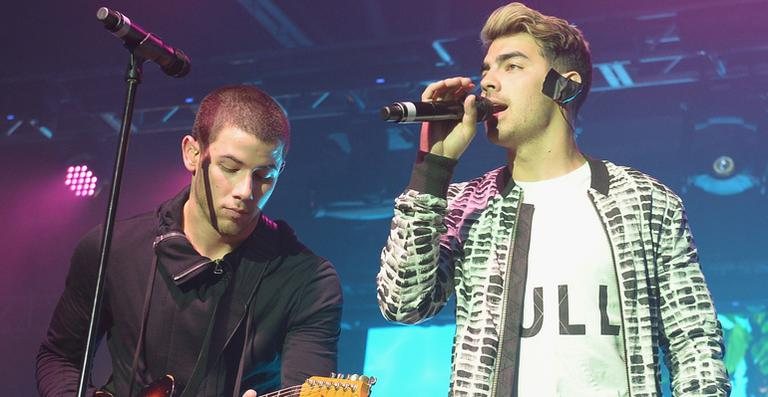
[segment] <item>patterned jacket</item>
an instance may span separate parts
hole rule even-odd
[[[455,161],[446,158],[421,153],[408,190],[396,199],[394,216],[386,245],[381,254],[381,268],[377,278],[379,307],[386,319],[404,323],[417,323],[433,316],[443,307],[452,293],[456,292],[456,332],[453,351],[450,396],[507,397],[515,395],[515,378],[518,356],[532,207],[523,203],[522,189],[514,184],[506,166],[467,182],[449,185]],[[722,360],[723,353],[722,334],[708,289],[700,269],[698,256],[680,198],[658,181],[636,170],[603,161],[589,160],[592,180],[588,193],[601,219],[610,242],[620,298],[629,397],[661,396],[659,346],[663,349],[672,378],[674,396],[727,396],[731,387]]]

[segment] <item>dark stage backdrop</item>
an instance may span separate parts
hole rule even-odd
[[[379,376],[379,396],[388,396],[392,386],[431,395],[446,395],[453,315],[449,305],[438,317],[416,328],[386,324],[374,300],[379,252],[388,234],[393,199],[408,181],[418,139],[418,126],[389,126],[378,119],[378,108],[395,100],[416,99],[427,81],[457,75],[476,77],[481,55],[476,34],[488,12],[503,2],[486,0],[469,2],[349,0],[306,2],[268,0],[211,2],[118,0],[105,4],[123,11],[186,51],[193,59],[192,74],[181,80],[170,79],[148,64],[137,100],[136,129],[130,145],[118,217],[149,211],[183,187],[189,178],[180,161],[180,139],[190,126],[196,105],[205,93],[219,84],[252,83],[275,95],[292,120],[293,143],[286,168],[265,213],[288,221],[307,245],[335,263],[343,282],[345,301],[339,371]],[[734,381],[734,397],[768,395],[768,323],[766,319],[768,268],[768,49],[767,0],[695,0],[627,2],[592,0],[583,2],[535,1],[529,5],[569,18],[583,29],[592,43],[595,65],[593,90],[577,124],[578,141],[584,153],[649,172],[680,194],[685,202],[703,265],[727,339],[726,363]],[[4,260],[0,272],[0,395],[35,396],[34,358],[63,285],[71,252],[82,234],[103,221],[108,188],[101,185],[111,175],[123,89],[124,49],[94,19],[99,4],[80,0],[46,5],[19,2],[1,16],[3,55],[0,64],[0,247]],[[479,134],[456,169],[455,180],[464,180],[505,163],[505,153]],[[67,164],[86,160],[100,179],[100,193],[88,201],[70,194],[63,182]],[[102,351],[95,373],[102,381],[110,370]],[[718,176],[728,164],[723,155],[734,160],[734,171]]]

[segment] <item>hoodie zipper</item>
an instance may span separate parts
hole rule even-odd
[[[216,275],[220,275],[224,273],[224,270],[222,264],[222,259],[217,259],[213,261],[214,265],[213,273]]]
[[[168,239],[178,237],[182,237],[186,239],[186,235],[184,233],[176,231],[173,231],[156,237],[153,243],[153,248],[156,248],[158,244],[159,244],[163,241]]]
[[[172,275],[172,277],[175,282],[180,280],[204,266],[212,262],[209,260],[205,260],[186,269],[182,272],[178,274]],[[156,248],[158,244],[168,239],[173,238],[181,238],[188,239],[184,233],[175,231],[161,235],[156,238],[153,244],[153,248]],[[223,269],[221,265],[221,260],[212,261],[215,263],[214,274],[219,275],[223,273]]]
[[[186,269],[186,270],[179,274],[173,276],[173,281],[178,281],[182,279],[188,275],[194,272],[204,266],[212,262],[206,260],[200,263]]]

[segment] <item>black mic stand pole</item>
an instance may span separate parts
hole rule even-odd
[[[99,263],[95,290],[86,343],[86,348],[81,369],[77,397],[91,397],[86,395],[97,345],[96,341],[101,311],[106,264],[108,259],[116,214],[116,210],[119,197],[122,176],[131,128],[131,123],[134,105],[136,90],[141,81],[144,59],[135,55],[131,48],[129,48],[131,56],[125,78],[127,85],[127,89],[118,148],[112,178],[110,193],[101,241]]]

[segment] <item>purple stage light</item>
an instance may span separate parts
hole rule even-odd
[[[75,196],[82,197],[91,197],[95,195],[97,178],[87,165],[77,165],[68,167],[64,184],[69,187],[69,190],[75,193]]]

